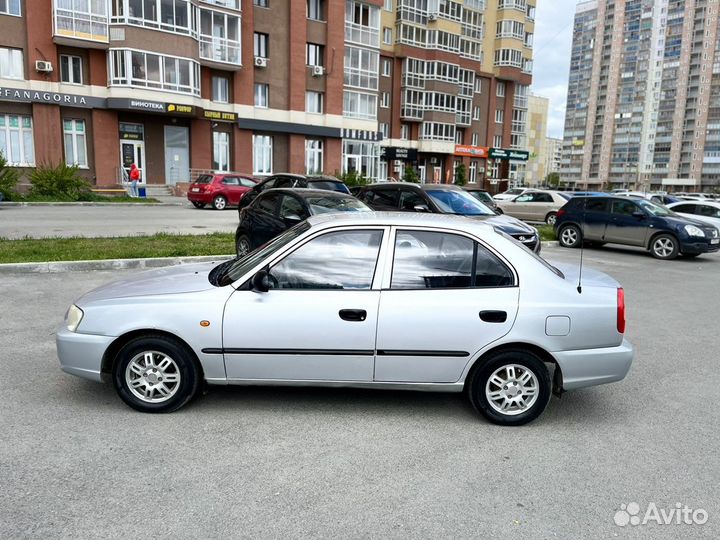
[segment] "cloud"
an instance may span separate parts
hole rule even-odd
[[[538,2],[535,23],[533,77],[532,92],[537,95],[550,98],[548,125],[548,135],[554,137],[562,137],[563,132],[573,28],[576,0],[556,0],[546,1]]]

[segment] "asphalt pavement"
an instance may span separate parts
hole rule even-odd
[[[68,305],[84,291],[134,271],[107,271],[2,276],[0,319],[4,328],[0,343],[0,538],[98,537],[397,538],[720,538],[720,471],[718,335],[720,255],[661,263],[638,251],[607,248],[585,251],[585,264],[611,274],[625,286],[628,306],[628,337],[638,350],[629,378],[619,383],[568,393],[552,402],[538,421],[520,428],[499,428],[478,417],[460,395],[334,389],[212,388],[211,392],[172,415],[145,415],[132,411],[117,398],[112,388],[63,374],[57,364],[53,332]],[[671,510],[678,503],[709,513],[705,525],[615,525],[615,513],[630,502]],[[578,261],[579,252],[549,247],[544,255],[559,261]]]

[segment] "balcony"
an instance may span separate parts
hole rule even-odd
[[[370,47],[379,48],[379,29],[358,24],[353,22],[345,21],[345,42],[357,43],[370,46]]]
[[[54,0],[53,7],[54,36],[58,42],[64,42],[63,37],[72,40],[81,40],[85,42],[93,42],[101,44],[109,44],[109,1],[78,2],[74,0]]]
[[[199,54],[201,59],[222,64],[230,64],[239,68],[242,66],[241,55],[241,42],[217,37],[200,35],[199,38]]]

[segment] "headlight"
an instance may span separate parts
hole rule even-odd
[[[84,314],[82,310],[75,305],[71,305],[67,312],[65,316],[65,320],[67,328],[72,332],[75,332],[82,319]]]
[[[688,235],[698,237],[705,237],[705,235],[703,231],[699,228],[695,226],[691,225],[685,225],[684,228]]]

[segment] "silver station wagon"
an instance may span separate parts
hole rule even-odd
[[[95,381],[112,381],[120,397],[132,408],[145,412],[171,412],[183,406],[205,385],[306,385],[465,392],[475,409],[493,423],[518,426],[539,417],[553,393],[622,380],[630,368],[634,349],[624,338],[625,312],[623,289],[609,276],[585,268],[579,293],[576,268],[556,268],[492,226],[461,217],[427,214],[369,213],[361,215],[328,215],[309,218],[243,258],[220,263],[193,264],[144,272],[96,289],[74,302],[57,332],[57,351],[63,371]]]

